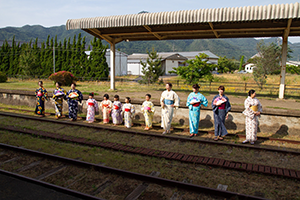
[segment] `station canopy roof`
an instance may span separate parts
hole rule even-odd
[[[128,41],[147,40],[163,40],[186,39],[232,38],[259,37],[276,37],[284,35],[286,29],[290,36],[300,36],[300,7],[298,2],[291,4],[282,4],[259,6],[251,6],[228,8],[200,9],[194,10],[173,11],[169,12],[147,13],[125,15],[74,19],[69,19],[66,24],[67,30],[74,29],[81,29],[99,38],[104,39],[110,43],[117,43],[124,40]]]

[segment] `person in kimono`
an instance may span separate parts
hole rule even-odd
[[[200,118],[200,111],[201,105],[207,107],[208,103],[207,99],[199,92],[199,88],[200,88],[198,84],[195,84],[191,87],[193,88],[193,92],[189,94],[186,105],[188,106],[189,110],[189,123],[190,135],[189,137],[191,138],[197,135],[198,133],[199,124]]]
[[[44,117],[45,115],[45,100],[48,100],[48,95],[47,91],[43,86],[43,81],[39,81],[38,83],[39,87],[40,88],[36,89],[35,93],[36,97],[36,103],[35,114],[39,115],[39,117]]]
[[[78,106],[78,102],[82,103],[83,97],[82,93],[78,90],[76,88],[76,83],[72,83],[71,86],[71,91],[70,89],[67,93],[67,97],[69,109],[69,117],[71,120],[72,121],[76,121],[77,119]]]
[[[171,83],[167,83],[166,85],[166,89],[161,95],[160,101],[162,110],[161,126],[164,130],[165,131],[161,134],[165,134],[170,133],[171,124],[173,116],[174,110],[174,108],[178,109],[180,100],[178,96],[172,89],[172,85]]]
[[[219,138],[219,140],[223,140],[223,137],[228,134],[228,133],[225,126],[225,119],[228,119],[228,113],[231,109],[231,106],[228,97],[224,95],[225,89],[225,87],[223,86],[219,86],[218,90],[219,94],[214,97],[212,101],[212,107],[214,119],[215,135],[214,139],[216,142]]]
[[[104,94],[103,98],[104,100],[100,103],[100,107],[102,111],[103,115],[103,123],[109,123],[109,118],[111,111],[112,107],[112,103],[109,99],[109,95],[108,94]]]
[[[52,99],[53,98],[55,102],[55,115],[56,119],[57,119],[61,118],[63,110],[63,101],[66,97],[66,94],[63,88],[61,88],[61,84],[62,85],[60,82],[56,82],[56,88],[53,92],[53,95]]]
[[[155,110],[153,103],[150,101],[151,97],[150,93],[145,95],[145,100],[142,105],[141,110],[142,111],[145,118],[145,124],[146,126],[144,130],[148,130],[152,128],[153,117]]]
[[[119,100],[119,96],[117,95],[115,95],[114,98],[114,100],[111,113],[112,119],[114,125],[118,125],[122,123],[123,122],[122,111],[122,104]]]
[[[249,142],[253,145],[257,138],[258,118],[260,115],[262,111],[262,106],[260,102],[256,97],[256,93],[255,90],[250,90],[248,93],[248,97],[245,101],[244,103],[245,109],[243,112],[243,113],[246,117],[245,121],[246,129],[246,140],[242,142],[244,144]]]
[[[131,103],[131,99],[128,97],[125,98],[125,103],[122,108],[122,112],[124,115],[124,123],[125,127],[129,128],[133,125],[132,120],[134,116],[135,112],[135,108]]]
[[[98,103],[94,98],[94,94],[93,92],[89,94],[89,98],[86,102],[87,108],[87,112],[86,121],[88,121],[88,123],[93,123],[95,120],[95,112],[98,111]]]

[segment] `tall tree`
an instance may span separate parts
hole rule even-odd
[[[86,72],[87,76],[91,77],[104,78],[108,77],[109,73],[109,68],[107,63],[106,60],[105,53],[106,55],[106,50],[108,47],[107,45],[103,45],[101,40],[94,37],[94,39],[91,43],[92,47],[92,50],[90,54],[89,61],[89,67],[86,68]]]
[[[280,65],[279,62],[281,54],[281,49],[277,44],[273,43],[265,44],[263,40],[257,44],[257,51],[259,52],[259,56],[255,57],[253,60],[256,67],[254,69],[253,73],[254,79],[261,89],[262,89],[264,84],[266,83],[267,75],[272,73],[275,71],[280,69]]]
[[[148,85],[154,83],[158,81],[159,77],[159,76],[163,75],[163,71],[161,67],[161,59],[158,54],[153,48],[151,52],[147,51],[148,55],[147,59],[145,63],[141,61],[140,62],[142,66],[142,70],[141,72],[145,75],[141,78],[143,78],[143,82],[147,83]]]
[[[215,67],[217,67],[217,65],[209,63],[208,62],[208,55],[207,55],[203,53],[198,55],[195,59],[187,60],[186,63],[188,63],[188,66],[180,66],[176,68],[172,68],[175,70],[170,72],[172,73],[176,73],[178,75],[188,83],[190,84],[194,84],[199,83],[200,79],[205,78],[210,81],[213,80],[212,72]]]
[[[223,57],[219,57],[218,64],[218,72],[220,73],[224,73],[231,72],[237,69],[237,67],[233,59],[229,59],[225,56]]]

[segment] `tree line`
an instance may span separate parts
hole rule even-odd
[[[21,44],[15,41],[15,37],[14,37],[10,46],[7,40],[5,40],[0,50],[0,71],[12,76],[17,75],[22,75],[43,78],[49,77],[54,71],[54,57],[55,59],[55,72],[60,71],[68,71],[72,72],[74,76],[83,77],[97,77],[99,78],[108,77],[109,71],[105,56],[106,50],[109,46],[102,44],[101,40],[94,37],[87,49],[86,50],[86,45],[85,37],[82,38],[80,32],[77,37],[74,35],[72,42],[70,37],[58,42],[56,34],[55,38],[49,36],[48,34],[47,40],[40,43],[38,43],[38,38],[34,41],[31,40],[30,42]],[[89,57],[84,51],[92,49]]]

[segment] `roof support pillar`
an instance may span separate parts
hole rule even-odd
[[[285,83],[286,67],[287,55],[287,51],[288,37],[292,20],[293,19],[289,19],[288,22],[287,28],[286,28],[282,37],[282,52],[281,69],[280,81],[279,94],[279,99],[283,99],[284,98],[285,88]]]
[[[110,88],[111,90],[115,90],[115,43],[114,41],[110,43],[110,83],[111,87]]]

